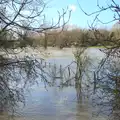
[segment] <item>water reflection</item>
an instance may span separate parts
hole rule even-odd
[[[41,82],[38,77],[39,84],[38,85],[38,86],[35,85],[31,87],[30,94],[26,93],[26,99],[27,99],[25,108],[18,109],[18,113],[20,113],[15,115],[17,116],[20,114],[20,119],[24,119],[23,118],[31,120],[33,119],[38,120],[40,119],[45,120],[47,119],[52,120],[62,120],[60,119],[69,120],[77,120],[81,119],[84,120],[88,120],[89,115],[88,113],[87,106],[87,102],[83,104],[81,100],[81,102],[79,102],[79,96],[76,97],[76,91],[78,96],[80,91],[80,90],[78,86],[76,86],[75,77],[76,65],[73,61],[73,59],[64,58],[62,59],[55,59],[51,61],[53,62],[54,60],[56,64],[49,64],[49,63],[51,60],[46,61],[46,69],[47,67],[46,72],[49,73],[45,75],[47,81],[46,82],[46,83],[41,80]],[[62,64],[62,61],[64,61],[64,64]],[[17,119],[19,119],[18,116]]]
[[[119,87],[120,87],[119,85],[120,81],[119,77],[120,73],[120,66],[119,62],[120,64],[119,58],[115,58],[114,56],[110,56],[107,60],[106,58],[105,64],[101,66],[99,67],[101,67],[98,72],[97,75],[97,79],[96,98],[94,98],[94,101],[98,101],[93,103],[95,104],[93,105],[98,106],[98,104],[101,108],[100,110],[100,114],[103,113],[101,114],[106,114],[108,115],[110,119],[115,120],[119,120],[120,118],[119,114],[120,108],[120,104],[119,106],[120,100],[120,92]]]
[[[96,71],[95,67],[98,62],[96,58],[92,58],[90,64],[87,64],[85,60],[81,63],[85,65],[84,66],[80,66],[74,62],[74,58],[51,58],[51,59],[39,61],[40,65],[39,65],[36,60],[36,66],[37,72],[40,76],[35,79],[38,83],[37,85],[32,83],[29,87],[25,93],[26,103],[25,107],[20,106],[17,110],[16,117],[15,119],[21,120],[25,119],[26,120],[40,120],[38,119],[45,120],[62,120],[60,119],[67,120],[93,120],[92,112],[93,113],[100,113],[100,119],[97,115],[95,119],[97,119],[102,120],[107,118],[103,117],[104,112],[106,116],[110,114],[110,110],[113,106],[113,101],[111,104],[110,101],[106,101],[106,97],[110,99],[111,97],[114,102],[116,98],[112,96],[114,94],[108,94],[108,92],[103,89],[104,85],[109,85],[109,88],[114,85],[114,82],[108,84],[108,79],[107,81],[108,76],[105,76],[105,74],[108,69],[106,68],[101,70],[99,74],[102,74],[99,76],[106,79],[102,79],[97,76],[95,76]],[[109,91],[111,89],[105,89]],[[44,69],[39,69],[40,67]],[[91,107],[93,104],[93,108]],[[109,102],[109,104],[106,103]],[[27,91],[29,90],[30,92]]]

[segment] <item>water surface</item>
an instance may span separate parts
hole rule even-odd
[[[74,84],[70,83],[65,84],[63,87],[59,87],[61,86],[59,84],[61,79],[58,78],[58,82],[59,81],[56,85],[56,81],[52,86],[47,85],[46,86],[44,82],[42,82],[40,78],[37,78],[39,82],[40,83],[29,88],[29,93],[27,90],[25,96],[26,100],[26,104],[25,107],[20,107],[17,111],[15,119],[18,120],[94,120],[92,119],[99,120],[105,120],[106,118],[102,116],[101,117],[93,118],[92,115],[92,111],[94,111],[94,110],[90,105],[88,101],[87,97],[82,97],[82,101],[78,101],[77,95],[79,90],[75,88]],[[49,58],[46,59],[46,62],[49,63],[54,66],[55,63],[56,67],[56,68],[60,68],[61,65],[63,68],[67,66],[73,62],[74,60],[73,56],[71,57],[64,56],[64,52],[63,55],[63,57],[59,57]],[[97,64],[100,59],[103,58],[104,54],[99,51],[99,50],[95,48],[90,48],[87,52],[89,56],[90,55],[93,65]],[[73,63],[71,66],[71,67],[74,72],[76,68],[76,64]],[[48,65],[50,69],[52,67]],[[66,71],[66,75],[68,74]]]

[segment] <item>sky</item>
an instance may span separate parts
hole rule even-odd
[[[46,15],[48,19],[54,19],[52,20],[56,21],[58,20],[58,16],[57,11],[61,12],[62,14],[62,9],[66,9],[68,7],[69,10],[72,10],[71,17],[68,24],[71,25],[75,25],[82,28],[88,28],[92,23],[95,17],[95,15],[89,16],[85,15],[80,8],[80,6],[81,6],[83,10],[87,13],[91,13],[97,11],[98,9],[97,4],[97,0],[51,0],[53,1],[50,0],[49,4],[48,2],[48,8],[46,10]],[[99,19],[104,22],[107,22],[112,20],[114,15],[110,10],[106,10],[108,11],[103,12],[99,15]],[[99,4],[102,6],[107,6],[107,4],[111,4],[111,0],[99,0]],[[100,27],[110,28],[115,22],[113,22],[108,24],[102,25],[104,24],[97,23],[97,26]],[[114,0],[119,4],[120,4],[120,0]],[[68,16],[67,14],[65,17],[66,21],[68,17]],[[78,3],[79,1],[79,5]]]

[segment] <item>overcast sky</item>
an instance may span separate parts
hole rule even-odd
[[[95,15],[91,16],[87,16],[83,13],[79,7],[79,5],[80,4],[82,8],[83,8],[85,12],[90,13],[91,13],[98,10],[97,4],[97,0],[79,0],[79,3],[78,5],[78,0],[54,0],[50,1],[48,5],[50,7],[46,10],[47,16],[49,19],[52,18],[55,20],[53,21],[57,21],[58,16],[57,14],[57,10],[61,12],[63,7],[64,9],[68,7],[70,11],[71,9],[72,11],[71,17],[69,23],[71,25],[77,25],[78,27],[87,28],[88,28],[88,24],[91,24],[94,19]],[[107,22],[113,19],[113,14],[109,9],[108,11],[101,13],[99,17],[103,22]],[[111,4],[110,0],[99,0],[99,4],[102,6],[106,6],[107,4]],[[101,27],[105,26],[106,27],[110,27],[115,23],[111,23],[107,25],[97,24]],[[118,3],[120,2],[120,0],[114,0]],[[68,17],[69,16],[66,16],[66,20]]]

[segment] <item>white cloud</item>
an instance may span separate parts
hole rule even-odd
[[[76,6],[74,4],[70,4],[72,5],[69,5],[69,9],[73,11],[74,13],[76,10]]]

